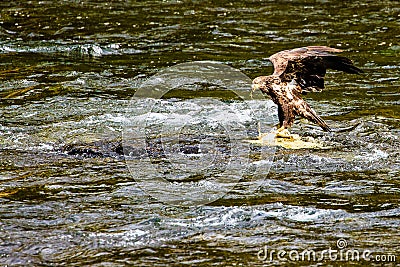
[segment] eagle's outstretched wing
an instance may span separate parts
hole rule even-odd
[[[324,77],[326,73],[326,69],[332,69],[342,71],[349,73],[360,74],[362,70],[354,66],[351,60],[345,57],[333,55],[329,53],[337,53],[342,52],[342,50],[324,46],[310,46],[289,50],[285,50],[272,55],[268,58],[274,64],[274,71],[273,75],[279,76],[282,82],[290,82],[294,79],[301,88],[306,91],[322,90],[324,87]]]

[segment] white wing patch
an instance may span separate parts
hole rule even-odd
[[[297,90],[298,85],[297,84],[289,83],[284,83],[283,86],[280,87],[280,90],[283,96],[285,94],[288,100],[292,101],[294,98],[293,92],[296,90]]]

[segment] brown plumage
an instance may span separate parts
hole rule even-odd
[[[341,50],[324,46],[310,46],[289,50],[285,50],[272,55],[268,59],[273,63],[274,69],[274,73],[269,76],[262,76],[258,77],[253,80],[252,91],[259,89],[264,93],[270,96],[274,103],[278,105],[279,128],[277,135],[284,137],[291,136],[288,134],[279,134],[291,127],[294,122],[295,116],[301,116],[317,124],[325,131],[331,131],[330,127],[315,112],[302,98],[301,94],[310,91],[321,91],[324,87],[324,77],[326,73],[326,69],[332,69],[342,71],[349,73],[358,74],[362,72],[359,68],[355,67],[350,59],[341,56],[337,56],[329,53],[334,53],[343,52]]]

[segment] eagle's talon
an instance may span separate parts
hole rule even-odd
[[[283,128],[285,127],[281,127],[277,130],[276,135],[276,137],[279,138],[286,138],[290,140],[294,140],[293,136],[292,136],[288,130],[289,129]]]

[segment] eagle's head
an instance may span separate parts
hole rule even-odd
[[[252,83],[252,92],[256,91],[258,89],[265,93],[269,95],[273,84],[278,84],[280,83],[280,79],[279,76],[271,75],[269,76],[261,76],[254,79]]]

